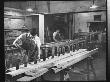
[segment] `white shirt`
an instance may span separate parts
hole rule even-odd
[[[53,38],[56,42],[57,40],[55,38],[58,32],[54,32],[53,34]]]
[[[58,32],[54,32],[53,35],[53,37],[55,37],[57,33]]]

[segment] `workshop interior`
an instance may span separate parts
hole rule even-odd
[[[109,0],[83,0],[61,1],[39,1],[33,0],[35,1],[8,1],[4,2],[4,40],[5,62],[5,82],[26,82],[49,81],[106,81],[106,58],[107,52],[106,54],[107,47],[106,49],[107,43],[107,7],[108,1],[110,4]]]

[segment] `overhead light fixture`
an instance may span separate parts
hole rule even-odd
[[[90,8],[94,9],[98,7],[97,4],[96,6],[94,2],[96,1],[93,0],[93,4]]]
[[[32,12],[33,12],[33,9],[32,8],[28,8],[27,11]]]
[[[93,5],[89,8],[97,8],[99,6]]]

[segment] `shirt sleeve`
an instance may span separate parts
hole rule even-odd
[[[56,32],[54,32],[53,35],[53,40],[56,41],[57,41],[55,37],[56,37]]]
[[[13,45],[19,44],[17,45],[22,45],[22,39],[25,34],[26,33],[22,34],[16,38],[14,42],[13,41]]]
[[[41,42],[39,37],[37,36],[35,36],[35,43],[37,44],[38,50],[38,57],[40,58],[41,51],[40,50]]]
[[[41,45],[41,42],[39,37],[37,35],[35,38],[35,41],[38,47],[42,46]]]

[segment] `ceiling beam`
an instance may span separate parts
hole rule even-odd
[[[91,0],[71,0],[74,1],[93,1]]]
[[[101,9],[103,10],[99,10],[89,11],[82,11],[76,12],[72,12],[60,13],[49,13],[52,14],[62,14],[73,13],[73,14],[80,13],[84,13],[97,12],[106,12],[108,10],[105,9]],[[47,13],[47,15],[48,15],[48,14]]]
[[[15,11],[24,12],[26,10],[16,9],[16,8],[4,7],[4,11],[10,11],[8,10]]]
[[[23,14],[24,15],[30,14],[32,13],[25,10],[18,9],[6,7],[4,7],[4,13],[6,11],[10,11],[19,12]]]

